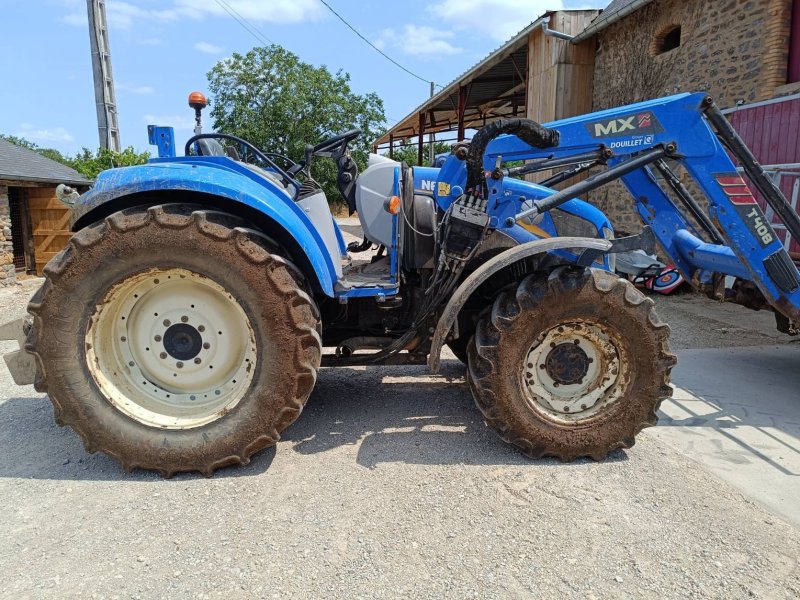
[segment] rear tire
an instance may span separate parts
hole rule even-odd
[[[561,267],[546,278],[530,276],[519,285],[515,293],[501,293],[495,301],[490,315],[480,321],[469,349],[468,379],[475,401],[490,426],[505,440],[532,458],[552,456],[567,462],[586,455],[600,461],[615,449],[631,447],[642,428],[656,424],[660,402],[671,395],[668,376],[676,360],[668,345],[669,327],[659,321],[652,303],[629,283],[608,272]]]
[[[199,471],[208,477],[221,466],[248,463],[252,454],[279,441],[281,431],[298,417],[315,383],[320,358],[319,313],[299,271],[290,262],[271,251],[264,235],[240,227],[242,223],[229,215],[174,204],[119,212],[76,233],[68,246],[45,267],[46,281],[28,306],[35,319],[25,348],[37,357],[37,390],[50,394],[58,424],[71,426],[81,437],[88,452],[101,451],[118,460],[126,471],[136,468],[155,470],[165,477],[184,471]]]

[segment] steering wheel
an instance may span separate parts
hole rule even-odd
[[[312,148],[314,154],[331,152],[341,146],[344,146],[351,141],[361,135],[362,131],[358,129],[353,129],[329,138],[321,142]]]

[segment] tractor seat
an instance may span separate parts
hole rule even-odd
[[[227,156],[225,149],[217,140],[209,138],[201,139],[196,141],[199,156]]]

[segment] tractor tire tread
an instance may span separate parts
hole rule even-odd
[[[197,471],[209,478],[217,469],[234,464],[247,465],[253,454],[278,442],[282,431],[298,418],[315,384],[322,350],[319,309],[309,293],[303,273],[287,259],[268,250],[275,245],[271,239],[257,231],[245,228],[238,218],[223,212],[198,210],[186,205],[173,204],[123,210],[75,233],[66,248],[53,258],[44,269],[45,282],[29,302],[28,312],[34,317],[24,349],[35,356],[37,367],[35,390],[48,394],[50,386],[45,365],[60,358],[48,355],[53,347],[40,343],[43,326],[43,307],[59,295],[59,283],[79,250],[99,243],[109,231],[124,233],[153,225],[176,230],[193,227],[203,234],[221,241],[234,240],[236,249],[252,265],[264,267],[264,274],[283,295],[286,321],[294,328],[296,349],[293,364],[295,375],[294,392],[269,431],[251,440],[241,440],[241,451],[222,457],[215,457],[205,464],[175,465],[168,467],[143,462],[132,456],[124,456],[105,446],[93,444],[78,415],[64,407],[51,395],[57,425],[71,427],[80,437],[88,453],[102,452],[117,460],[126,472],[139,468],[157,471],[166,479],[179,472]]]
[[[530,274],[519,284],[515,292],[502,292],[496,298],[488,316],[480,321],[469,347],[470,360],[467,371],[467,380],[476,403],[486,422],[506,442],[517,447],[521,452],[531,458],[554,457],[566,462],[585,456],[601,461],[613,450],[631,448],[635,442],[635,435],[645,428],[657,424],[657,412],[661,402],[673,394],[669,383],[671,370],[678,360],[670,350],[668,342],[670,327],[660,320],[654,308],[654,303],[628,281],[605,271],[586,270],[596,291],[609,297],[615,305],[630,307],[630,315],[646,325],[655,341],[657,352],[651,387],[654,400],[647,415],[639,421],[624,435],[598,448],[580,451],[549,447],[532,438],[519,435],[505,418],[492,384],[499,359],[498,348],[504,333],[510,330],[523,310],[533,310],[549,297],[575,287],[576,283],[573,269],[563,267],[555,269],[547,278]]]

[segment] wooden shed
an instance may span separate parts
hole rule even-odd
[[[44,265],[61,250],[65,247],[71,234],[69,208],[59,201],[55,193],[56,187],[62,183],[75,187],[80,191],[85,191],[91,183],[88,179],[73,169],[30,150],[0,139],[0,285],[12,283],[19,272],[41,275]]]

